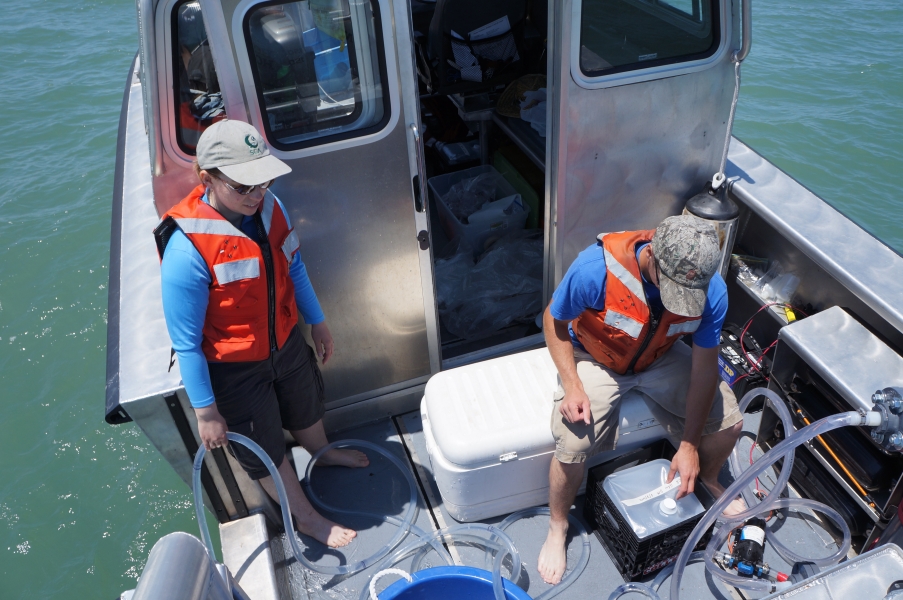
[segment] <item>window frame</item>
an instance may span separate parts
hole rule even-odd
[[[178,85],[179,63],[180,57],[177,53],[176,43],[177,39],[177,31],[178,11],[184,5],[196,0],[175,0],[168,11],[169,15],[167,42],[169,46],[170,56],[168,67],[171,74],[170,79],[171,85],[169,90],[170,94],[169,102],[171,103],[170,114],[173,122],[172,133],[172,145],[185,155],[194,159],[197,151],[188,149],[183,143],[179,130],[181,125],[179,112],[180,108],[179,90]],[[218,79],[219,75],[214,64],[214,68]]]
[[[160,118],[160,136],[164,152],[170,159],[187,166],[193,164],[196,154],[186,152],[180,144],[177,129],[179,125],[177,112],[176,92],[178,72],[175,61],[177,58],[173,53],[175,34],[174,25],[177,7],[191,0],[164,0],[158,8],[154,17],[156,41],[154,51],[157,68],[157,97],[160,103],[158,110]],[[162,174],[163,166],[161,162],[158,174]],[[218,69],[216,76],[220,77]]]
[[[577,85],[586,89],[601,89],[671,77],[705,70],[722,61],[728,52],[731,35],[728,19],[731,13],[729,0],[710,0],[713,13],[713,30],[714,38],[712,46],[703,53],[632,63],[612,68],[599,75],[583,72],[580,60],[582,29],[582,10],[583,0],[572,0],[570,43],[570,66],[571,76]],[[672,20],[682,18],[677,15],[682,12],[669,6],[659,5],[653,0],[623,0],[648,12],[650,8],[668,13],[664,20],[676,25]],[[688,29],[681,27],[690,33]]]
[[[385,0],[370,0],[373,9],[377,70],[382,90],[383,116],[377,123],[357,129],[312,137],[298,142],[288,143],[277,140],[264,111],[262,91],[258,85],[256,61],[252,60],[249,24],[252,11],[269,6],[290,3],[295,0],[242,0],[233,12],[232,33],[246,100],[250,110],[250,120],[265,137],[274,155],[288,159],[299,158],[373,142],[386,136],[394,127],[399,117],[399,93],[395,63],[395,45],[385,40],[392,40],[392,13]],[[357,104],[350,117],[358,118],[366,106],[362,103]],[[356,47],[359,42],[349,43],[349,49]],[[360,92],[356,89],[355,98],[360,98]]]

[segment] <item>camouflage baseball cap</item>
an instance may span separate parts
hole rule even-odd
[[[714,227],[709,223],[691,215],[668,217],[657,227],[652,242],[652,249],[659,268],[659,284],[662,302],[667,310],[681,316],[696,317],[703,313],[709,282],[717,271],[720,261],[720,252],[717,234]]]

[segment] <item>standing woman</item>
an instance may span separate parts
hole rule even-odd
[[[197,419],[200,438],[207,450],[227,446],[251,478],[259,481],[272,498],[278,501],[275,485],[261,461],[242,445],[228,445],[226,431],[243,434],[258,443],[276,464],[285,485],[297,529],[331,547],[345,546],[357,533],[328,520],[313,509],[285,457],[284,428],[311,454],[328,444],[321,419],[324,413],[323,383],[314,352],[305,341],[298,325],[298,311],[310,327],[316,353],[325,365],[334,351],[333,339],[299,253],[299,241],[283,205],[268,189],[276,178],[292,170],[271,154],[255,127],[239,121],[223,120],[207,128],[198,141],[196,171],[201,184],[166,214],[154,233],[161,258],[163,307],[168,330],[178,359],[184,385]],[[359,451],[334,449],[324,454],[317,464],[365,467],[370,461]]]

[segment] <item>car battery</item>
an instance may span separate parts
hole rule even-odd
[[[740,341],[742,328],[734,324],[729,323],[724,325],[721,333],[718,359],[720,376],[731,387],[739,402],[748,390],[766,385],[766,378],[770,371],[771,363],[769,359],[763,356],[763,351],[761,347],[751,334],[747,332],[743,339],[742,347]],[[753,411],[761,408],[761,402],[757,398],[747,411]],[[750,364],[750,360],[757,363],[757,370]]]

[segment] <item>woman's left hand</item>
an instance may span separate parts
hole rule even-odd
[[[334,341],[328,327],[325,322],[322,322],[311,326],[311,335],[317,355],[325,365],[334,352]]]

